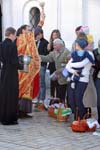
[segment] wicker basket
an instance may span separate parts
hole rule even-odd
[[[94,132],[96,129],[96,125],[95,125],[91,128],[87,127],[87,131],[90,132]]]
[[[87,125],[86,120],[80,120],[79,116],[77,121],[73,121],[71,124],[72,131],[79,132],[83,132],[87,131],[88,126]]]
[[[48,109],[48,114],[50,117],[57,118],[57,116],[58,115],[54,114],[54,108],[50,107]]]
[[[95,125],[91,128],[89,128],[87,123],[86,119],[80,120],[79,116],[78,118],[78,121],[74,121],[71,123],[71,127],[73,131],[78,132],[87,132],[85,131],[90,132],[94,132],[96,129],[96,125]]]
[[[76,115],[78,119],[76,120],[78,121],[74,121],[71,123],[71,127],[73,131],[78,132],[84,132],[89,131],[87,132],[92,132],[96,130],[96,125],[95,125],[91,128],[88,127],[87,120],[86,119],[91,116],[92,116],[91,113],[89,106],[87,109],[87,112],[84,116],[82,120],[80,120],[80,117],[78,115],[78,106],[76,109]]]
[[[96,125],[94,124],[95,125],[91,128],[90,129],[87,123],[87,131],[90,132],[94,132],[96,129]],[[89,113],[89,107],[87,110],[87,114],[85,114],[84,118],[87,116],[91,116],[92,119],[93,115],[90,111]]]
[[[68,121],[66,120],[70,117],[68,116],[70,115],[62,116],[62,109],[60,108],[58,108],[58,111],[57,120],[61,122],[66,121]]]
[[[39,102],[37,108],[40,110],[44,110],[44,104],[40,103]]]

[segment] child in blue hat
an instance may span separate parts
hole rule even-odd
[[[86,40],[82,39],[77,39],[75,42],[76,50],[72,52],[71,56],[72,60],[73,63],[78,62],[80,62],[86,59],[87,57],[88,61],[89,61],[93,64],[94,64],[94,60],[92,56],[90,55],[88,51],[84,50],[87,46],[88,44],[88,42]],[[72,69],[71,68],[69,69],[68,65],[66,65],[66,66],[62,72],[63,76],[69,79],[71,78],[72,76],[72,81],[79,81],[80,77],[84,76],[82,74],[82,70],[84,67],[83,66],[79,68],[80,67],[76,68],[73,68],[72,66]],[[73,69],[74,69],[74,74],[71,73],[70,70],[71,69],[72,70]],[[70,78],[68,78],[69,76]],[[87,61],[86,62],[87,64]]]

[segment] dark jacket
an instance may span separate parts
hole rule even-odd
[[[47,47],[48,43],[49,42],[45,39],[43,37],[40,41],[40,43],[38,49],[39,55],[47,55],[48,53]],[[41,62],[41,66],[47,65],[47,63],[43,62]],[[36,44],[37,46],[37,41]]]
[[[95,63],[93,75],[93,76],[94,81],[97,77],[98,73],[100,70],[100,54],[98,52],[98,48],[93,51],[93,52],[95,59]]]
[[[18,79],[18,61],[17,48],[15,44],[9,39],[5,39],[0,45],[0,60],[2,63],[3,64],[1,68],[0,85],[0,120],[2,123],[5,122],[8,124],[12,123],[13,121],[17,121],[17,117],[18,103],[18,96],[19,92]]]
[[[48,69],[50,70],[50,74],[52,74],[55,70],[56,72],[55,62],[49,62]],[[53,45],[53,41],[52,44],[50,51],[49,49],[49,53],[54,50]]]

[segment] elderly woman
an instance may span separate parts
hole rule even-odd
[[[57,87],[57,92],[56,94],[58,98],[59,98],[64,102],[65,102],[65,98],[66,94],[67,83],[66,78],[63,77],[61,73],[63,69],[68,61],[68,59],[67,59],[69,55],[69,53],[68,49],[66,49],[62,40],[58,38],[54,40],[53,43],[54,50],[47,55],[45,56],[41,55],[41,61],[46,62],[55,62],[55,64],[56,70],[54,74],[58,83],[56,84],[58,84]]]
[[[48,49],[49,53],[54,50],[53,47],[53,41],[58,38],[61,39],[62,39],[61,36],[60,31],[58,29],[54,29],[51,34],[49,44],[48,45]],[[51,97],[56,97],[57,89],[57,81],[51,80],[50,83],[50,93]],[[50,71],[50,75],[56,70],[55,65],[54,61],[53,63],[52,61],[50,64],[49,62],[48,68]]]

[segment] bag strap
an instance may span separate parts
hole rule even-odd
[[[86,113],[83,117],[83,120],[90,118],[91,113],[89,109],[90,108],[87,108],[87,112]],[[80,121],[78,120],[80,120],[79,111],[78,107],[76,107],[76,120]]]

